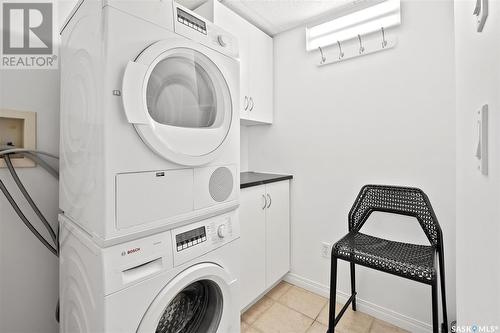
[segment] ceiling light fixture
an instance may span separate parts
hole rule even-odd
[[[400,0],[387,0],[377,4],[351,13],[311,27],[306,27],[306,38],[308,51],[335,44],[339,41],[344,41],[355,38],[359,35],[364,35],[378,31],[382,28],[386,29],[401,24]]]

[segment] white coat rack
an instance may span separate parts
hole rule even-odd
[[[397,45],[397,38],[395,37],[387,38],[384,28],[381,28],[381,32],[379,41],[371,39],[369,44],[364,43],[362,35],[357,35],[357,44],[355,48],[351,45],[348,49],[343,46],[343,42],[339,41],[332,47],[328,47],[328,50],[319,46],[318,48],[320,59],[317,66],[323,66],[344,61],[358,57],[376,53],[390,49]]]

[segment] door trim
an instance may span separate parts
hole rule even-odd
[[[233,310],[238,307],[237,304],[233,304],[231,285],[236,281],[222,267],[214,263],[208,262],[193,265],[180,273],[166,284],[156,296],[146,311],[137,329],[137,333],[148,333],[155,332],[159,321],[165,309],[175,296],[185,288],[196,281],[205,280],[209,280],[217,284],[221,291],[223,300],[222,310],[222,314],[217,331],[222,330],[229,325]]]
[[[232,93],[218,59],[225,56],[205,46],[186,39],[178,38],[171,38],[154,43],[141,52],[139,56],[133,61],[129,61],[125,70],[122,83],[122,93],[123,105],[128,122],[132,124],[146,145],[160,156],[177,164],[189,166],[197,166],[209,163],[219,155],[232,128],[232,122],[234,115]],[[149,114],[147,104],[147,86],[150,77],[157,64],[170,55],[175,53],[177,49],[181,54],[183,50],[190,50],[202,55],[200,64],[210,75],[211,80],[216,86],[218,102],[224,113],[220,126],[209,128],[192,128],[172,126],[156,122]],[[187,141],[184,147],[188,147],[189,153],[182,152],[183,139]]]

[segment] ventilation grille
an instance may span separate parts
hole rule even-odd
[[[233,190],[233,176],[230,170],[226,167],[218,167],[212,174],[210,178],[209,185],[209,192],[212,198],[217,202],[222,202],[228,199]]]

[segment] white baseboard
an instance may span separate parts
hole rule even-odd
[[[394,311],[364,300],[356,296],[357,309],[374,317],[392,324],[414,333],[432,333],[432,325]],[[285,281],[325,297],[329,299],[329,286],[323,285],[293,273],[289,273],[284,278]],[[337,301],[340,303],[345,303],[351,295],[337,291]]]

